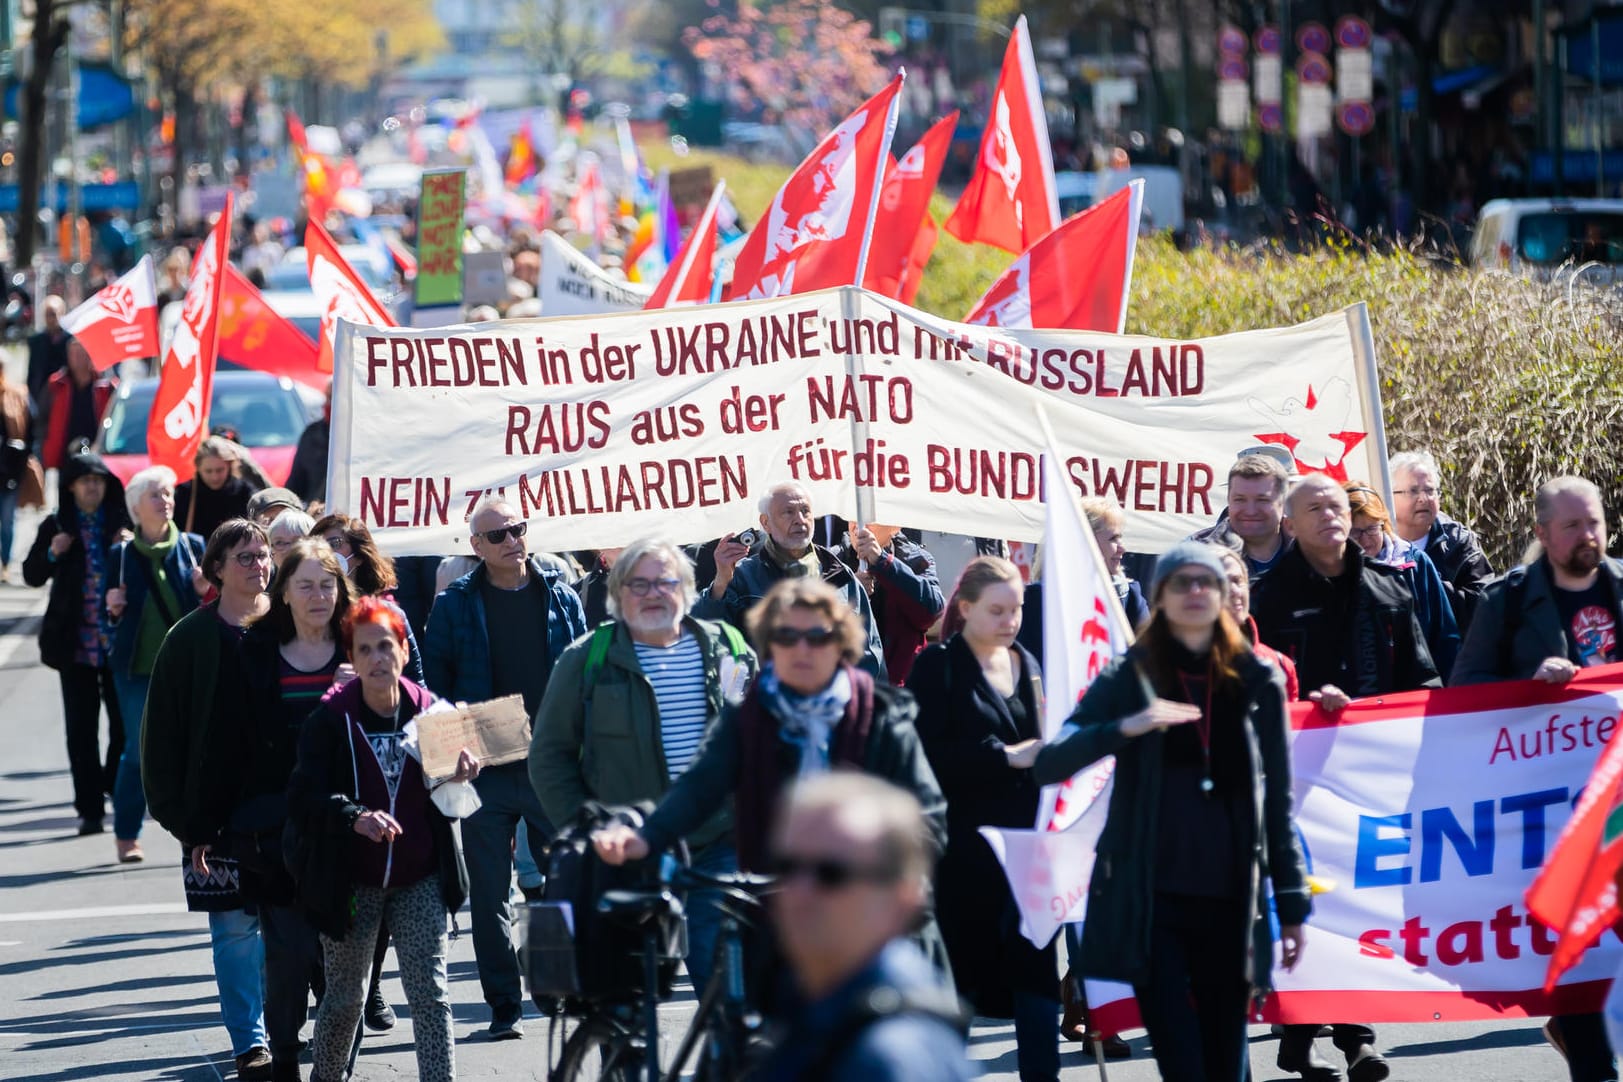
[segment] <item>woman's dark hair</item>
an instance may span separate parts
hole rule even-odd
[[[278,642],[284,644],[293,640],[296,634],[296,626],[287,596],[287,585],[302,563],[309,560],[319,563],[323,570],[333,575],[337,581],[337,592],[328,625],[335,643],[340,639],[342,622],[355,596],[354,588],[346,576],[337,555],[326,542],[318,538],[305,538],[293,543],[269,586],[270,605],[266,613],[253,622],[263,623],[274,631]]]
[[[317,521],[311,531],[313,537],[323,537],[335,529],[342,534],[351,551],[349,559],[349,575],[360,595],[368,596],[395,589],[398,583],[392,559],[379,552],[367,526],[359,520],[343,514],[329,514]]]
[[[224,561],[231,550],[256,539],[268,546],[269,542],[266,531],[256,523],[244,518],[233,518],[223,522],[214,530],[206,545],[201,564],[204,577],[217,589],[222,588],[222,572]]]
[[[1181,693],[1176,656],[1181,644],[1176,640],[1163,610],[1156,608],[1140,632],[1132,650],[1158,695],[1168,698],[1177,698]],[[1210,651],[1210,661],[1215,682],[1219,684],[1237,683],[1239,679],[1238,661],[1252,651],[1244,633],[1225,606],[1220,611],[1215,625]]]

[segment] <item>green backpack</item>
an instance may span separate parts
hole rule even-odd
[[[585,689],[583,717],[589,717],[597,682],[612,643],[616,622],[611,620],[598,625],[593,631],[583,674],[583,682]],[[748,647],[741,632],[725,621],[719,624],[734,662],[740,661],[748,652]]]

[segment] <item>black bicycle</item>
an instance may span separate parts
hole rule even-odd
[[[761,896],[772,884],[772,879],[746,873],[713,876],[678,866],[669,873],[661,889],[644,891],[609,890],[598,900],[597,909],[605,918],[642,931],[643,991],[622,999],[589,1003],[578,1025],[564,1043],[557,1066],[547,1075],[551,1082],[677,1082],[696,1049],[700,1052],[696,1077],[703,1082],[732,1082],[750,1065],[751,1046],[760,1042],[761,1017],[747,1005],[745,988],[744,929],[760,924]],[[678,891],[713,890],[721,917],[717,946],[718,963],[669,1067],[661,1068],[658,1018],[662,929],[683,913]]]

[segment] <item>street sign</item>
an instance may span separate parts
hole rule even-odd
[[[1218,74],[1220,82],[1236,82],[1244,83],[1248,76],[1247,65],[1243,59],[1231,58],[1220,59],[1218,66]]]
[[[1250,98],[1248,85],[1243,81],[1224,80],[1218,84],[1217,109],[1218,124],[1222,129],[1230,131],[1241,131],[1247,128],[1250,117]]]
[[[1336,42],[1339,48],[1359,50],[1371,48],[1373,38],[1372,30],[1366,21],[1356,16],[1346,16],[1337,21],[1335,28]]]
[[[1339,128],[1349,136],[1356,137],[1367,135],[1373,130],[1375,122],[1375,113],[1372,104],[1367,101],[1346,101],[1337,106],[1336,121]]]
[[[1218,48],[1220,56],[1234,58],[1243,58],[1247,51],[1249,43],[1245,34],[1238,28],[1231,25],[1225,25],[1219,32]]]
[[[1336,85],[1338,97],[1342,102],[1361,101],[1373,100],[1373,72],[1371,51],[1365,49],[1340,49],[1336,55]]]
[[[1302,25],[1297,32],[1296,41],[1300,50],[1305,53],[1328,54],[1332,45],[1331,34],[1321,23],[1311,22]]]
[[[1281,51],[1282,39],[1278,27],[1271,25],[1264,25],[1257,30],[1254,39],[1255,48],[1257,52],[1266,55],[1278,55]]]
[[[1322,53],[1310,51],[1301,53],[1296,65],[1296,71],[1301,83],[1312,85],[1328,85],[1332,75],[1332,68],[1328,59]]]
[[[1280,56],[1263,54],[1256,57],[1253,66],[1253,83],[1255,99],[1259,105],[1278,105],[1282,100],[1282,62]]]
[[[1265,132],[1269,134],[1279,134],[1283,129],[1283,109],[1281,103],[1259,104],[1257,113],[1259,126]]]
[[[1333,97],[1328,85],[1304,83],[1298,87],[1297,100],[1296,131],[1297,136],[1304,139],[1328,136],[1333,130]]]

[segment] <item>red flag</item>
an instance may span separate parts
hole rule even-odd
[[[131,270],[61,318],[61,326],[84,346],[96,370],[105,371],[125,360],[158,356],[160,345],[157,294],[152,256],[148,253]]]
[[[944,225],[947,231],[966,243],[981,242],[1018,254],[1025,251],[1059,224],[1060,220],[1047,125],[1026,21],[1023,15],[1017,21],[1004,58],[991,112],[983,135],[976,168],[954,212]]]
[[[928,209],[959,115],[955,110],[932,126],[900,160],[887,168],[880,196],[880,215],[874,235],[863,285],[868,289],[911,305],[921,283],[923,270],[933,250],[937,233]]]
[[[331,373],[333,369],[333,351],[337,320],[341,318],[354,323],[382,327],[395,327],[396,321],[342,256],[338,246],[313,216],[307,224],[305,243],[311,288],[323,308],[317,366],[320,372]]]
[[[713,282],[713,266],[717,243],[717,213],[725,192],[725,181],[719,181],[700,218],[659,281],[653,293],[643,307],[645,311],[683,304],[702,304],[709,300]]]
[[[285,116],[290,140],[294,147],[304,178],[304,194],[307,217],[312,221],[323,221],[337,194],[337,188],[323,156],[310,150],[305,126],[292,109],[286,109]]]
[[[509,153],[507,158],[504,177],[506,184],[515,187],[521,185],[536,173],[538,165],[530,132],[529,122],[527,121],[511,136]]]
[[[1123,333],[1142,200],[1143,180],[1135,180],[1122,190],[1065,222],[1019,257],[976,304],[964,322],[1001,327],[1088,330]]]
[[[831,132],[790,176],[750,235],[738,257],[728,295],[730,299],[772,297],[862,283],[884,167],[894,132],[897,100],[904,76],[899,73],[889,84]]]
[[[316,344],[267,304],[257,288],[233,265],[227,265],[220,303],[218,355],[221,359],[246,367],[289,378],[318,389],[325,389],[330,377],[318,367],[318,352]]]
[[[151,463],[170,466],[182,482],[194,473],[193,457],[205,434],[218,346],[218,318],[228,256],[233,207],[233,195],[228,192],[219,220],[197,252],[180,319],[163,359],[159,383],[148,420],[147,445]]]
[[[1544,990],[1550,993],[1559,979],[1603,933],[1620,919],[1616,878],[1623,865],[1623,740],[1613,740],[1599,759],[1566,826],[1525,897],[1529,913],[1560,936],[1548,965]]]

